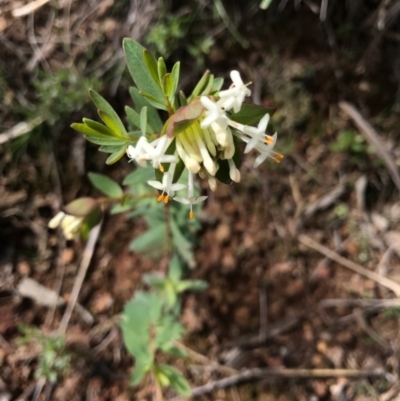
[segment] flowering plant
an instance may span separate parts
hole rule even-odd
[[[199,226],[193,209],[208,198],[199,195],[195,177],[206,180],[210,189],[215,192],[218,181],[227,184],[240,181],[241,154],[257,151],[254,168],[270,157],[278,164],[283,156],[274,151],[277,134],[270,135],[266,133],[272,109],[244,102],[252,94],[248,84],[244,83],[238,71],[230,72],[232,84],[222,91],[223,81],[206,71],[189,96],[179,90],[180,62],[176,63],[169,73],[162,58],[156,59],[138,43],[130,39],[124,39],[123,46],[128,68],[137,87],[129,89],[136,108],[125,107],[128,129],[116,112],[106,100],[93,90],[90,94],[103,124],[85,117],[81,123],[74,123],[72,127],[83,134],[87,140],[100,146],[100,151],[111,154],[105,163],[112,165],[125,155],[139,167],[125,178],[123,184],[130,188],[125,192],[118,183],[101,174],[89,173],[89,179],[105,196],[97,199],[86,197],[71,202],[49,223],[52,228],[59,224],[68,239],[77,238],[81,229],[87,233],[101,218],[101,212],[106,205],[113,205],[111,213],[131,212],[131,216],[144,216],[150,229],[132,242],[131,249],[155,256],[167,255],[171,259],[166,275],[151,274],[143,278],[152,291],[139,291],[125,307],[121,325],[125,344],[135,359],[135,368],[132,381],[135,385],[148,373],[152,373],[159,395],[163,386],[170,386],[182,394],[190,395],[190,387],[182,375],[172,366],[156,363],[159,351],[176,356],[183,356],[182,351],[175,346],[183,331],[179,318],[180,308],[178,295],[185,290],[203,290],[207,284],[198,280],[181,280],[186,265],[193,266],[192,246],[194,229]],[[159,201],[165,203],[167,213],[160,213]],[[166,122],[162,121],[157,110],[167,114]],[[188,226],[187,212],[194,223]],[[149,191],[149,186],[158,190],[158,194]]]

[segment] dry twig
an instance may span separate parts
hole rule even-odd
[[[40,116],[39,116],[27,122],[21,122],[17,124],[4,133],[0,134],[0,145],[17,138],[32,131],[35,127],[41,124],[44,120],[44,118]]]
[[[69,300],[58,330],[58,334],[64,334],[68,325],[72,312],[77,302],[78,297],[88,268],[94,252],[95,247],[101,228],[101,222],[91,230],[88,241],[85,248],[81,263]]]
[[[354,122],[370,144],[375,148],[377,153],[383,160],[394,183],[400,192],[400,175],[396,164],[392,157],[386,148],[383,144],[378,134],[374,128],[370,125],[356,108],[355,106],[347,102],[340,102],[339,105],[340,109],[350,117]]]
[[[274,377],[287,378],[308,378],[312,379],[325,378],[339,378],[343,377],[356,379],[370,377],[381,377],[385,376],[385,372],[380,369],[365,370],[349,369],[296,369],[274,368],[257,368],[246,370],[236,375],[216,381],[207,384],[193,389],[192,392],[192,397],[208,394],[214,391],[230,387],[239,384],[251,381],[266,379]],[[170,401],[184,400],[184,397],[176,397]]]
[[[400,284],[396,283],[396,282],[367,269],[360,265],[343,257],[337,253],[322,245],[305,235],[301,233],[298,237],[299,242],[308,247],[315,250],[320,253],[324,255],[330,259],[351,270],[356,273],[368,278],[389,289],[395,293],[397,297],[400,297]]]

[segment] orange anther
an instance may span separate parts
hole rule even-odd
[[[164,199],[164,195],[162,194],[158,196],[157,201],[160,202]]]
[[[164,198],[164,202],[166,205],[169,201],[169,197],[167,194]]]
[[[164,172],[164,168],[163,165],[160,164],[159,166],[159,170],[162,172]]]
[[[194,217],[194,212],[191,210],[189,213],[190,220],[191,219],[195,218]]]

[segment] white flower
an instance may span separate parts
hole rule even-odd
[[[52,218],[48,224],[48,228],[54,229],[60,226],[66,239],[71,240],[77,238],[79,235],[80,228],[83,221],[83,217],[79,217],[67,214],[61,211]]]
[[[251,95],[251,91],[243,82],[238,71],[232,70],[230,74],[233,84],[230,89],[219,92],[220,101],[217,103],[227,111],[233,109],[235,113],[239,112],[245,97]]]
[[[148,160],[152,161],[153,168],[157,168],[163,172],[163,168],[162,163],[178,163],[178,158],[174,155],[166,155],[165,152],[172,141],[173,140],[164,135],[150,143],[148,142],[147,138],[143,137],[139,139],[144,138],[140,144],[141,148],[136,152],[141,153],[136,159],[139,163]]]
[[[240,178],[241,178],[240,172],[237,168],[232,158],[230,159],[228,159],[229,169],[229,174],[232,181],[236,182],[240,182]]]
[[[200,100],[203,106],[206,110],[206,116],[200,124],[202,129],[206,128],[215,122],[223,128],[227,127],[227,117],[224,109],[219,106],[216,102],[212,101],[209,97],[205,96],[201,96]]]
[[[194,180],[193,173],[189,172],[188,175],[188,196],[187,198],[179,197],[174,197],[173,200],[186,205],[190,205],[190,210],[189,215],[190,219],[194,219],[193,205],[195,205],[203,202],[209,197],[205,196],[201,196],[197,198],[194,195]]]
[[[270,118],[269,114],[265,114],[263,118],[259,121],[258,127],[244,126],[244,127],[242,132],[247,135],[251,138],[246,147],[243,153],[247,153],[254,149],[258,143],[271,143],[272,138],[265,134]]]
[[[279,153],[273,151],[273,149],[276,143],[277,137],[277,133],[275,133],[272,137],[272,141],[267,145],[263,143],[259,143],[255,148],[260,152],[260,154],[255,160],[254,164],[254,168],[256,168],[262,163],[269,157],[273,159],[276,163],[280,163],[280,159],[282,159],[283,155]]]
[[[168,203],[170,197],[173,197],[175,192],[183,189],[187,187],[185,184],[177,183],[172,183],[175,170],[177,164],[171,163],[168,171],[163,174],[162,182],[150,180],[148,183],[151,186],[161,191],[162,191],[157,200],[160,201],[164,200],[164,203]]]

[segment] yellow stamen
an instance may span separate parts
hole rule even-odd
[[[285,156],[280,153],[276,153],[276,156],[275,157],[279,159],[285,158],[283,157]]]
[[[164,168],[163,165],[160,164],[159,166],[159,170],[162,172],[164,172]]]
[[[269,145],[270,144],[272,143],[274,139],[272,138],[274,137],[268,136],[265,138],[265,143]]]
[[[195,218],[194,217],[194,212],[191,210],[189,213],[190,220],[191,219]]]
[[[164,199],[164,195],[162,194],[158,196],[157,201],[160,202]]]
[[[169,197],[167,194],[164,198],[164,202],[166,205],[169,201]]]
[[[280,160],[276,155],[273,159],[273,161],[279,164],[280,162]]]

